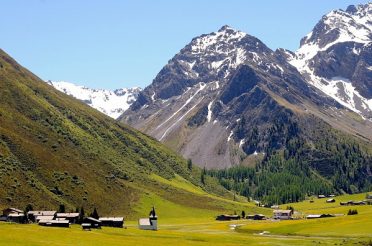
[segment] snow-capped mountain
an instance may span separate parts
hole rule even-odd
[[[289,62],[293,65],[303,74],[307,81],[338,101],[341,104],[367,118],[372,119],[372,2],[367,4],[355,6],[349,6],[345,11],[341,10],[336,10],[329,13],[323,17],[309,34],[302,39],[300,48],[294,54],[286,51]]]
[[[370,122],[361,123],[345,115],[348,110],[318,89],[307,82],[294,66],[287,62],[287,54],[279,50],[275,52],[270,49],[258,39],[228,26],[224,26],[216,32],[196,37],[168,62],[154,79],[153,83],[140,92],[138,98],[119,119],[143,131],[164,142],[201,166],[212,168],[222,168],[242,163],[252,162],[256,158],[263,158],[267,152],[284,148],[290,139],[301,137],[311,140],[314,136],[315,128],[327,123],[354,134],[358,133],[367,138],[372,138],[372,129]]]
[[[127,110],[132,103],[137,99],[138,93],[142,90],[138,87],[117,89],[113,91],[109,90],[101,89],[93,89],[73,84],[74,83],[59,81],[61,82],[47,81],[47,83],[63,93],[70,95],[84,102],[90,106],[111,117],[116,119]]]

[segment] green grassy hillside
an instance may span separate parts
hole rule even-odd
[[[166,210],[168,206],[179,208],[179,213],[187,212],[187,209],[222,211],[228,208],[234,209],[233,203],[228,200],[220,200],[208,192],[231,198],[233,194],[228,192],[212,178],[207,178],[203,185],[200,181],[201,170],[194,168],[189,168],[184,160],[166,147],[149,137],[100,113],[81,102],[56,90],[22,67],[4,52],[0,50],[0,208],[12,206],[24,209],[27,204],[31,204],[35,209],[56,209],[59,204],[64,204],[69,211],[83,206],[88,213],[96,206],[100,214],[121,215],[133,218],[139,214],[147,214],[149,207],[154,205]]]

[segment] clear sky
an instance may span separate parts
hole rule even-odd
[[[279,47],[295,50],[298,48],[300,39],[308,33],[322,16],[333,9],[344,9],[351,4],[367,3],[367,0],[257,0],[131,0],[0,0],[0,7],[0,47],[22,64],[44,80],[67,81],[95,88],[105,88],[110,89],[137,86],[146,87],[166,63],[195,36],[216,31],[222,26],[226,24],[257,37],[273,50]]]

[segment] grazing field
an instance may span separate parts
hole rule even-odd
[[[274,221],[270,220],[262,221],[255,221],[245,220],[222,222],[215,221],[213,211],[209,212],[203,209],[186,212],[186,208],[174,208],[172,204],[161,204],[159,212],[159,231],[143,231],[138,229],[135,221],[124,222],[127,228],[104,228],[99,230],[85,231],[75,224],[69,228],[51,228],[34,225],[25,225],[0,223],[0,245],[126,245],[169,245],[173,244],[182,245],[320,245],[372,245],[372,206],[365,205],[355,206],[340,206],[338,201],[359,200],[364,199],[365,194],[348,196],[336,197],[336,203],[329,204],[323,199],[314,199],[313,203],[306,201],[299,203],[289,204],[305,214],[314,213],[341,213],[346,214],[350,208],[359,210],[357,215],[309,220]],[[172,213],[172,208],[181,214],[178,218],[174,217],[176,212]],[[169,215],[167,215],[166,207],[168,207]],[[280,207],[286,208],[287,204]]]

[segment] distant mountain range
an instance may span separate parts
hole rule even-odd
[[[338,103],[368,119],[372,119],[372,93],[371,38],[372,34],[371,3],[356,6],[352,5],[345,10],[336,10],[329,13],[320,20],[311,32],[300,41],[301,47],[295,52],[283,49],[275,50],[276,54],[283,57],[303,75],[303,79],[337,101]],[[224,76],[227,77],[230,71],[242,64],[245,60],[253,59],[258,64],[262,58],[255,52],[245,50],[241,43],[233,47],[238,39],[247,35],[225,25],[219,32],[224,29],[231,29],[235,34],[224,40],[215,36],[205,35],[203,39],[199,39],[200,45],[194,45],[193,49],[199,49],[199,55],[205,59],[213,54],[218,55],[217,59],[212,59],[209,65],[212,69],[204,70],[213,73],[225,72]],[[91,89],[66,82],[48,82],[57,88],[57,89],[84,101],[89,105],[114,118],[118,118],[137,98],[140,88],[136,87],[129,89],[120,89],[112,91]],[[199,76],[198,68],[193,68],[197,59],[190,63],[184,60],[183,66],[189,66],[190,70],[178,71],[184,73],[190,73],[188,77],[192,80]],[[220,47],[213,51],[206,46],[217,48],[223,41],[225,49],[228,43],[230,54],[225,53]],[[184,89],[184,86],[177,85],[172,90]],[[170,92],[167,90],[156,96],[161,97]],[[208,50],[207,54],[201,53]]]
[[[286,149],[289,141],[293,138],[302,138],[310,143],[322,137],[317,129],[330,125],[334,128],[363,139],[370,142],[372,138],[372,97],[371,90],[372,70],[371,33],[372,3],[349,7],[346,11],[338,10],[325,15],[310,34],[302,39],[300,49],[295,53],[281,49],[274,51],[269,48],[257,38],[228,26],[224,26],[216,32],[205,34],[195,38],[188,44],[165,65],[151,84],[138,94],[138,98],[119,119],[155,137],[189,158],[199,165],[211,168],[222,168],[244,163],[250,165],[270,151]]]
[[[74,83],[59,81],[61,82],[50,81],[50,80],[46,82],[58,90],[74,97],[86,103],[90,106],[111,117],[115,119],[119,117],[134,102],[137,98],[138,94],[142,89],[138,87],[117,89],[112,91],[104,89],[93,89],[73,84]]]

